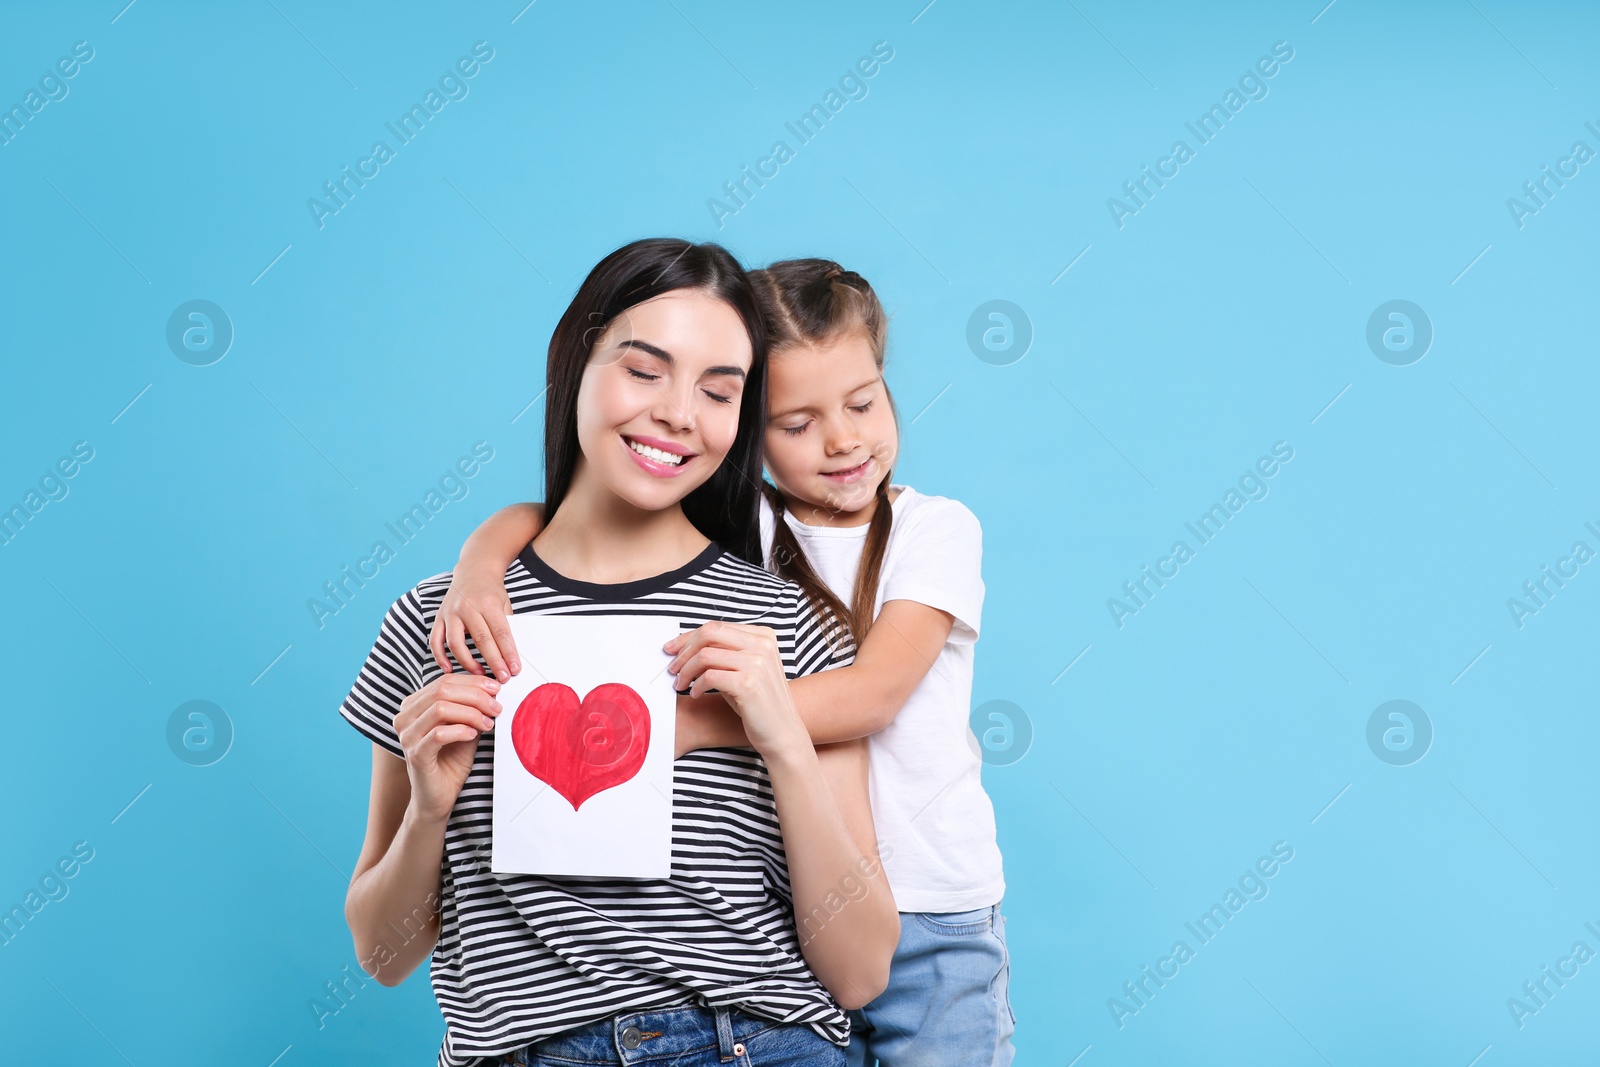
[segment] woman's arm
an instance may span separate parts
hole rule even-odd
[[[446,822],[471,767],[480,734],[490,729],[501,708],[493,696],[500,686],[495,680],[455,674],[441,678],[406,698],[394,720],[406,758],[399,758],[375,744],[367,832],[347,896],[345,910],[358,960],[365,971],[385,986],[399,985],[431,952],[439,936],[440,872]]]
[[[878,854],[867,787],[865,739],[815,748],[803,731],[791,745],[762,753],[771,777],[788,861],[795,918],[802,954],[810,968],[843,1008],[860,1009],[875,998],[888,986],[890,964],[900,936],[898,911]]]
[[[444,823],[419,819],[409,806],[410,789],[404,762],[374,743],[371,793],[366,836],[347,895],[345,913],[361,968],[385,986],[397,986],[425,959],[437,941],[439,930],[440,861],[443,853]],[[399,943],[389,923],[407,934],[407,939]]]
[[[945,644],[954,625],[951,614],[910,600],[887,601],[850,665],[803,676],[789,682],[794,703],[815,745],[843,741],[871,735],[890,723],[925,676]],[[719,711],[703,699],[696,715],[695,738],[700,748],[749,745],[737,715]],[[702,667],[696,656],[714,640],[703,626],[669,642],[663,650],[675,654],[667,669],[680,674],[679,685],[698,677]]]
[[[700,650],[703,669],[690,688],[691,697],[715,686],[742,720],[748,741],[763,757],[771,778],[788,865],[795,919],[805,960],[819,980],[842,1006],[859,1009],[887,987],[890,963],[899,939],[899,916],[877,853],[867,788],[865,742],[816,749],[795,708],[780,657],[775,630],[765,626],[714,622],[703,625],[717,643]]]
[[[505,569],[543,528],[543,505],[536,503],[517,503],[501,509],[478,527],[464,543],[448,589],[428,639],[436,661],[446,673],[452,670],[446,651],[447,646],[466,673],[484,674],[468,650],[466,638],[469,632],[495,677],[504,682],[520,671],[520,661],[507,621],[512,609],[505,587]]]
[[[899,914],[881,860],[869,796],[867,739],[815,746],[817,761],[861,859],[834,879],[805,892],[812,898],[820,891],[823,906],[802,915],[797,903],[796,920],[803,954],[820,978],[818,967],[833,968],[830,956],[844,950],[865,926],[866,966],[862,975],[843,970],[829,989],[844,1008],[860,1008],[877,996],[888,985],[889,965],[900,937]],[[844,932],[836,930],[833,944],[814,943],[849,910],[856,909],[856,926]],[[791,868],[791,889],[799,876],[809,880],[817,873],[807,868],[797,877]],[[795,888],[797,902],[801,891]]]

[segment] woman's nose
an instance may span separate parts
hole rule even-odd
[[[652,414],[656,420],[678,431],[692,431],[696,425],[691,398],[686,395],[679,395],[679,391],[660,389]]]

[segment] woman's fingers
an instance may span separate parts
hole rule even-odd
[[[466,726],[479,733],[492,729],[495,717],[499,714],[499,705],[492,697],[480,690],[478,694],[463,692],[461,701],[437,699],[402,732],[402,745],[409,754],[426,745],[441,727]]]
[[[734,645],[741,641],[744,624],[716,621],[712,621],[673,638],[662,647],[664,651],[674,652],[674,662],[681,662],[696,651],[709,644]],[[676,669],[669,664],[669,669]]]
[[[435,704],[424,720],[431,727],[447,723],[458,723],[473,726],[482,732],[493,728],[495,719],[486,706],[476,706],[472,704],[441,701]]]
[[[680,693],[690,689],[697,696],[704,692],[705,686],[695,690],[695,685],[706,671],[713,669],[734,670],[742,663],[743,651],[714,645],[709,645],[699,649],[687,658],[676,672],[674,689]]]
[[[689,695],[697,698],[712,689],[727,694],[737,685],[740,675],[736,670],[718,668],[706,670],[695,681],[691,688]],[[730,706],[743,718],[743,713],[729,701]]]
[[[499,705],[496,696],[501,687],[498,681],[485,677],[472,677],[462,674],[447,675],[437,682],[434,697],[434,702],[450,702],[472,706],[486,712]]]
[[[453,673],[436,680],[406,699],[395,721],[402,737],[421,723],[424,729],[431,727],[437,720],[435,709],[444,703],[470,707],[486,715],[498,714],[499,704],[496,697],[501,685],[492,679]]]
[[[744,624],[721,621],[712,621],[669,641],[664,647],[664,651],[674,652],[673,660],[668,665],[668,671],[681,671],[681,665],[699,651],[711,646],[735,649],[750,649],[769,644],[776,648],[776,634],[771,628],[753,624]]]
[[[454,743],[474,740],[482,733],[471,725],[450,723],[437,726],[424,736],[415,751],[415,756],[426,756],[428,763],[438,763],[440,751]]]
[[[697,698],[705,695],[714,689],[723,695],[727,704],[732,707],[743,717],[746,713],[738,706],[763,692],[768,693],[786,686],[787,682],[781,671],[773,673],[762,655],[757,652],[712,646],[701,650],[687,666],[687,670],[679,675],[674,686],[676,691]]]
[[[454,723],[444,723],[434,728],[430,733],[429,740],[438,742],[440,747],[459,741],[471,740],[480,735],[481,731],[470,724]]]

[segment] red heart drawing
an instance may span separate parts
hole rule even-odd
[[[561,683],[546,683],[535,688],[520,702],[511,725],[511,742],[526,771],[548,784],[571,803],[575,811],[590,797],[632,779],[641,767],[650,744],[650,714],[644,702],[634,689],[618,682],[598,685],[580,702],[574,690]]]

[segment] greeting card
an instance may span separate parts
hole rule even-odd
[[[503,686],[497,697],[504,709],[495,723],[492,868],[497,873],[663,878],[671,874],[671,806],[676,700],[662,645],[681,631],[675,619],[638,616],[578,616],[523,613],[510,616],[510,625],[523,665],[521,672]]]

